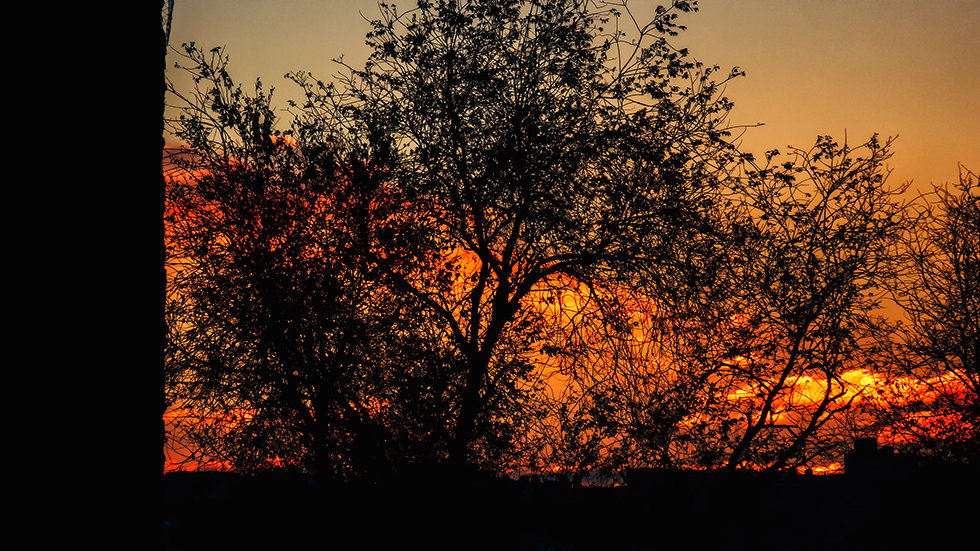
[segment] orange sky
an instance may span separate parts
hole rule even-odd
[[[846,132],[853,145],[864,141],[873,132],[899,136],[890,165],[895,183],[913,180],[920,188],[957,179],[957,162],[980,172],[980,71],[980,0],[825,0],[701,0],[699,13],[683,17],[689,28],[674,44],[688,47],[698,60],[726,68],[739,65],[748,75],[732,84],[727,94],[736,102],[731,121],[738,124],[765,122],[765,126],[748,131],[742,147],[758,154],[768,149],[790,145],[809,147],[817,134],[831,134],[841,140]],[[176,1],[170,44],[194,41],[204,49],[226,44],[234,79],[247,84],[259,76],[267,86],[276,86],[281,107],[297,90],[281,77],[286,71],[307,70],[326,81],[336,67],[330,60],[342,54],[351,65],[360,66],[368,53],[363,37],[369,28],[359,11],[369,18],[377,13],[376,0],[215,0],[188,2]],[[649,18],[657,1],[631,0],[629,4],[639,19]]]
[[[831,134],[842,140],[845,130],[852,144],[862,142],[873,132],[900,136],[891,163],[895,183],[914,180],[916,187],[956,180],[958,161],[976,172],[980,167],[980,70],[980,35],[975,28],[980,19],[980,0],[826,0],[700,0],[700,12],[683,17],[689,29],[675,40],[704,63],[741,67],[749,74],[730,86],[729,95],[737,104],[731,119],[737,123],[767,123],[745,135],[744,148],[756,153],[789,145],[809,147],[817,134]],[[358,67],[369,54],[363,38],[369,28],[364,18],[377,15],[376,0],[212,0],[176,3],[170,44],[194,41],[202,47],[227,46],[234,78],[247,84],[259,75],[284,101],[296,89],[281,77],[286,71],[309,70],[325,80],[335,68],[330,61],[343,53],[346,61]],[[659,1],[629,0],[637,19],[648,18]],[[408,8],[414,0],[395,2]]]

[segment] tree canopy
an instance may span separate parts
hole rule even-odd
[[[812,150],[795,150],[783,161],[774,150],[762,164],[737,149],[724,88],[742,72],[704,65],[669,42],[682,29],[677,15],[696,10],[695,2],[675,1],[642,19],[624,3],[571,0],[422,0],[406,12],[384,2],[367,38],[374,51],[364,67],[345,66],[327,83],[304,71],[288,74],[304,99],[289,102],[287,125],[260,81],[248,92],[231,78],[225,51],[185,45],[182,67],[192,78],[192,91],[169,85],[171,132],[185,144],[168,155],[169,306],[168,389],[178,431],[206,457],[241,471],[286,466],[340,478],[376,477],[426,463],[501,470],[550,467],[580,470],[642,466],[797,468],[837,452],[824,437],[873,430],[854,421],[855,392],[844,373],[875,362],[881,324],[876,315],[906,210],[883,168],[892,144],[874,138],[857,148],[821,136]],[[808,381],[822,392],[797,396]]]

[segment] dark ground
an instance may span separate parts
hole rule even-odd
[[[431,475],[384,485],[325,485],[305,476],[272,473],[248,477],[218,473],[173,473],[166,476],[164,537],[166,550],[219,549],[369,549],[620,550],[695,549],[757,550],[975,549],[978,542],[978,487],[975,467],[949,466],[924,469],[853,469],[851,474],[765,477],[752,473],[729,475],[722,473],[647,471],[632,473],[627,484],[619,487],[574,487],[568,482],[530,482],[477,477],[446,479]]]

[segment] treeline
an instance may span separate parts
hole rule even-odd
[[[373,478],[440,464],[497,471],[612,470],[643,466],[782,470],[832,465],[858,436],[874,436],[934,457],[975,462],[977,417],[978,187],[976,175],[962,168],[960,182],[915,197],[887,181],[891,142],[874,136],[857,146],[822,135],[812,147],[754,157],[739,150],[724,86],[742,73],[703,65],[668,42],[681,30],[676,15],[696,9],[695,2],[675,1],[644,23],[623,4],[566,0],[421,1],[406,13],[384,3],[367,39],[374,51],[364,69],[344,65],[329,83],[303,72],[286,75],[303,97],[279,111],[260,82],[247,90],[230,77],[226,52],[186,45],[177,64],[189,85],[169,84],[168,129],[183,145],[167,151],[168,338],[166,368],[171,450],[189,466],[210,462],[242,472],[288,467],[339,479]]]

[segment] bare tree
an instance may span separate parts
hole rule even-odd
[[[703,228],[696,241],[699,255],[688,258],[689,269],[673,271],[672,301],[666,302],[637,290],[630,305],[632,339],[610,339],[593,331],[593,363],[589,378],[576,388],[573,433],[590,435],[580,443],[585,457],[602,456],[609,467],[667,467],[788,469],[840,460],[855,431],[856,402],[872,391],[854,375],[884,368],[879,336],[888,327],[880,307],[895,266],[891,261],[904,221],[903,186],[889,187],[883,165],[890,155],[888,143],[879,143],[876,137],[859,146],[840,145],[822,136],[811,150],[793,150],[787,160],[772,150],[762,165],[746,155],[743,172],[733,172],[702,214]]]
[[[835,460],[849,440],[854,401],[863,391],[845,376],[856,369],[873,368],[879,352],[874,338],[882,323],[880,307],[892,265],[889,261],[902,223],[901,187],[888,187],[882,163],[890,157],[889,143],[880,144],[876,137],[856,148],[822,136],[811,150],[792,150],[790,159],[781,161],[776,150],[768,153],[764,165],[747,158],[746,171],[729,179],[728,229],[718,251],[709,305],[691,313],[692,339],[677,332],[671,357],[684,363],[686,378],[674,376],[675,390],[683,395],[669,431],[657,438],[661,458],[672,457],[670,463],[704,467],[786,469]]]
[[[976,290],[980,276],[980,192],[977,175],[961,167],[959,183],[936,188],[919,198],[897,259],[903,269],[893,283],[893,296],[907,317],[898,329],[893,361],[898,370],[886,388],[879,410],[884,426],[879,436],[893,443],[914,448],[928,455],[949,460],[977,461],[977,429],[980,419],[978,357],[978,330],[980,326],[980,293]]]
[[[815,459],[833,458],[834,446],[846,445],[848,439],[832,436],[835,431],[845,434],[842,427],[857,392],[843,377],[847,371],[869,367],[877,352],[873,335],[882,322],[880,309],[890,265],[889,260],[902,223],[904,186],[888,187],[883,164],[890,156],[889,143],[880,144],[876,137],[856,148],[822,136],[811,151],[793,151],[795,159],[777,165],[771,152],[765,166],[749,171],[738,186],[758,237],[744,249],[737,264],[746,293],[738,298],[738,323],[748,325],[732,344],[725,370],[732,382],[728,397],[734,422],[725,437],[728,468],[750,463],[771,468],[803,466]]]

